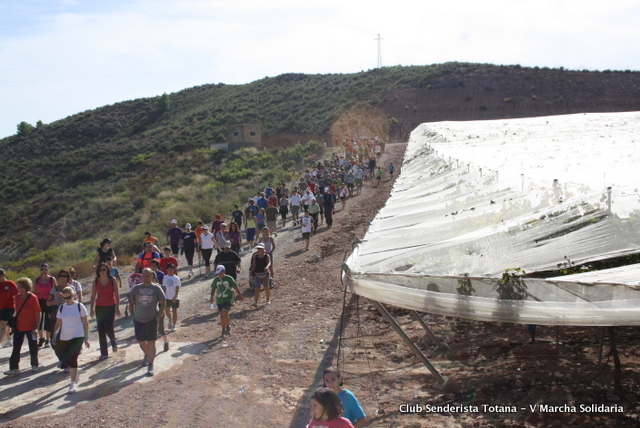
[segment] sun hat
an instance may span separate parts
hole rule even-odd
[[[261,243],[257,244],[254,248],[257,250],[258,249],[263,249],[264,251],[265,247],[263,243]]]

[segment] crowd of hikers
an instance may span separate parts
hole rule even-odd
[[[335,209],[345,209],[348,199],[360,193],[365,182],[372,181],[376,187],[384,174],[379,160],[385,146],[376,139],[352,138],[341,142],[345,153],[311,165],[289,183],[268,184],[227,216],[216,214],[212,223],[197,220],[194,227],[187,222],[182,229],[175,218],[163,237],[168,244],[162,247],[159,239],[150,232],[145,232],[133,272],[124,283],[116,264],[117,256],[108,237],[101,241],[94,258],[95,275],[87,304],[73,267],[59,269],[56,275],[50,275],[50,265],[42,263],[37,279],[20,278],[15,282],[7,280],[5,271],[0,268],[0,344],[13,348],[6,377],[19,375],[20,352],[26,338],[30,352],[31,372],[39,371],[38,351],[51,346],[58,360],[58,368],[70,375],[69,393],[76,393],[80,371],[78,359],[83,347],[89,348],[89,317],[96,320],[101,361],[119,349],[114,330],[115,318],[122,316],[120,307],[121,293],[127,296],[124,315],[133,317],[135,336],[144,355],[142,364],[153,377],[157,338],[162,338],[164,351],[169,349],[168,333],[177,330],[182,281],[195,277],[212,278],[209,304],[219,310],[221,337],[231,336],[229,312],[237,299],[244,300],[238,286],[238,276],[241,272],[243,253],[250,254],[248,274],[253,308],[257,307],[263,290],[267,306],[271,303],[271,291],[275,283],[274,257],[278,232],[288,227],[299,228],[306,251],[319,227],[333,228]],[[338,370],[327,369],[323,376],[325,387],[315,392],[310,402],[313,416],[310,427],[359,427],[365,424],[365,414],[354,395],[343,388]],[[395,169],[391,162],[384,170],[392,177]]]

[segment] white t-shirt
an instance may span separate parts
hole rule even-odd
[[[304,233],[311,233],[312,231],[313,218],[311,217],[303,216],[301,219],[301,232]]]
[[[165,296],[167,300],[172,300],[176,294],[177,288],[181,286],[181,281],[179,277],[175,275],[165,275],[163,279],[163,285],[166,289]],[[179,295],[178,298],[179,301]]]
[[[202,233],[200,236],[201,244],[201,248],[204,249],[210,249],[214,248],[214,240],[215,236],[211,233],[205,234],[206,233]]]
[[[290,196],[290,202],[291,206],[300,206],[300,202],[301,200],[299,195],[297,194],[295,194]]]
[[[60,306],[57,312],[56,318],[62,320],[60,340],[65,341],[80,337],[85,337],[84,326],[82,320],[83,317],[87,316],[87,310],[83,304],[76,302],[76,303],[69,305],[65,303]]]

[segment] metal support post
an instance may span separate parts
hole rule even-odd
[[[439,374],[439,373],[422,352],[413,342],[381,303],[374,300],[369,300],[377,309],[380,313],[389,323],[403,340],[436,378],[439,384],[445,384],[445,378]]]
[[[423,319],[416,311],[412,310],[411,313],[414,317],[421,325],[424,328],[426,332],[432,339],[437,345],[438,349],[444,351],[448,351],[449,349],[448,345],[442,342],[438,339],[430,328]]]

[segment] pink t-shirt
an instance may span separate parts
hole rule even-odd
[[[41,283],[42,277],[38,277],[35,282],[36,290],[36,294],[38,299],[43,299],[45,300],[49,298],[50,292],[54,285],[53,281],[53,277],[48,275],[47,282]]]
[[[307,428],[354,428],[353,424],[347,419],[343,417],[340,417],[329,421],[325,421],[314,419],[307,425]]]

